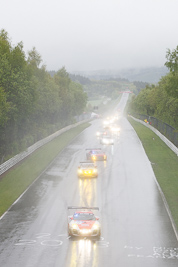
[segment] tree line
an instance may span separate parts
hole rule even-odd
[[[161,78],[157,85],[146,85],[146,88],[140,91],[138,95],[133,97],[129,109],[131,113],[137,113],[141,114],[155,117],[160,120],[168,124],[177,129],[178,129],[178,45],[173,51],[167,50],[166,58],[167,60],[165,64],[169,71],[169,73]]]
[[[87,102],[87,96],[83,89],[82,85],[71,80],[68,73],[64,67],[57,71],[52,78],[44,65],[42,65],[42,60],[40,55],[35,48],[28,52],[27,59],[24,50],[22,41],[15,46],[12,45],[7,32],[4,29],[0,31],[0,164],[9,157],[16,154],[43,138],[65,126],[75,122],[74,116],[81,114],[84,110]]]

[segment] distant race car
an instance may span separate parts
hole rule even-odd
[[[98,175],[98,170],[96,164],[92,161],[87,161],[83,162],[80,162],[79,166],[78,167],[78,177],[97,177]]]
[[[106,145],[113,145],[114,144],[114,140],[112,136],[104,136],[100,139],[100,143]]]
[[[107,134],[107,132],[105,131],[97,131],[96,134],[97,137],[100,137]]]
[[[101,233],[101,226],[99,222],[99,217],[95,216],[93,212],[93,210],[98,210],[99,212],[99,208],[97,207],[68,207],[68,210],[72,210],[75,209],[75,211],[73,215],[68,216],[68,232],[69,236],[73,236],[90,237],[100,237]]]
[[[101,148],[94,148],[90,149],[86,149],[86,156],[87,160],[97,161],[101,160],[105,160],[103,161],[107,160],[107,156],[106,156],[105,152],[102,151]]]

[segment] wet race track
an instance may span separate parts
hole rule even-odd
[[[49,167],[16,203],[12,207],[9,211],[0,221],[0,266],[5,267],[109,267],[159,267],[178,266],[178,242],[163,201],[155,180],[151,165],[134,130],[126,119],[122,115],[118,122],[121,129],[119,137],[115,139],[114,145],[101,145],[96,136],[96,132],[102,125],[102,120],[93,120],[91,126],[85,130],[62,151]],[[82,238],[69,238],[67,231],[67,221],[68,211],[67,206],[92,206],[99,207],[99,214],[101,226],[101,239]],[[77,169],[80,161],[86,160],[85,148],[102,147],[108,158],[106,162],[101,161],[97,162],[99,174],[97,178],[90,178],[78,179],[77,174]],[[119,105],[120,111],[124,108],[128,95],[124,93]]]

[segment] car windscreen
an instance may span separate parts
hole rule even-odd
[[[94,168],[95,167],[94,164],[81,164],[81,168],[86,169]]]
[[[95,217],[93,213],[75,213],[73,217],[73,220],[95,220]]]
[[[102,154],[102,151],[100,150],[96,150],[91,152],[93,153],[91,154]]]

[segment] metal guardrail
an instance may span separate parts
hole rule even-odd
[[[155,132],[155,134],[159,136],[168,147],[178,156],[178,148],[169,140],[162,134],[159,131],[149,124],[143,121],[132,116],[129,117],[131,117],[136,121],[140,122],[142,124],[150,129],[154,132]]]
[[[14,166],[21,161],[31,154],[36,150],[45,144],[49,142],[60,135],[64,132],[77,126],[81,124],[90,120],[91,119],[87,119],[76,123],[72,125],[67,126],[64,128],[63,128],[49,136],[37,142],[31,146],[27,148],[27,150],[20,153],[8,160],[2,164],[0,166],[0,175],[4,173],[12,167]]]
[[[31,146],[27,148],[27,150],[20,153],[0,165],[0,175],[4,173],[11,168],[31,154],[36,150],[45,144],[57,137],[64,132],[77,126],[81,124],[90,120],[91,119],[87,119],[80,121],[72,125],[67,126],[64,128],[41,140],[37,142]],[[141,123],[152,130],[156,134],[160,137],[173,152],[178,156],[178,148],[169,140],[162,134],[159,131],[149,124],[148,124],[143,121],[132,116],[131,116],[133,119]]]
[[[174,128],[168,124],[154,117],[146,115],[135,113],[131,115],[135,116],[134,117],[143,121],[146,119],[149,123],[150,124],[166,137],[169,140],[177,147],[178,147],[178,131]]]

